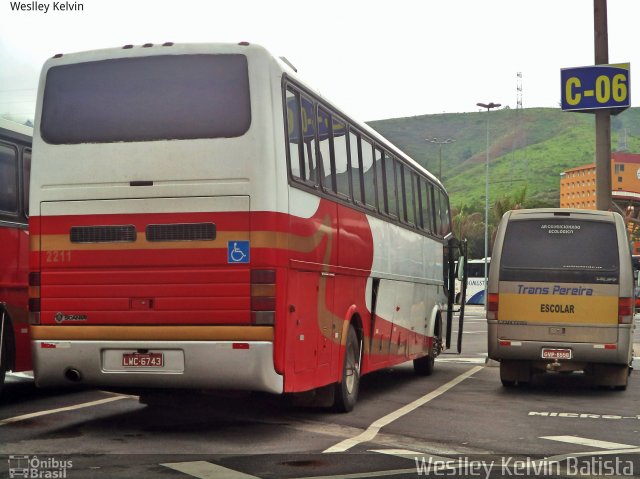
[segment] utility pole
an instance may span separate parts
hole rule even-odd
[[[595,112],[596,165],[596,206],[598,210],[608,211],[612,200],[611,167],[611,128],[610,111],[606,108]],[[607,11],[607,0],[594,0],[594,33],[595,61],[596,65],[609,63],[608,46]]]
[[[438,178],[441,182],[443,181],[442,174],[442,149],[443,145],[449,144],[454,142],[457,140],[450,138],[445,139],[447,140],[440,140],[434,137],[433,139],[424,139],[426,141],[439,145],[439,171]]]
[[[488,257],[489,239],[488,232],[489,210],[489,149],[490,145],[489,138],[489,113],[491,109],[501,107],[500,103],[489,102],[491,103],[477,103],[478,106],[487,110],[486,123],[486,152],[485,185],[485,214],[484,237],[484,299],[485,311],[487,311],[488,303]]]

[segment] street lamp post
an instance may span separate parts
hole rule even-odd
[[[440,139],[433,137],[435,138],[431,139],[428,138],[424,140],[438,145],[439,145],[439,172],[438,176],[440,180],[441,182],[442,180],[442,149],[443,145],[449,144],[454,142],[457,140],[450,138],[445,139],[447,140],[438,140]]]
[[[489,143],[489,118],[488,114],[490,110],[501,106],[501,104],[491,102],[487,104],[483,103],[477,103],[477,106],[487,109],[486,130],[486,161],[485,184],[485,218],[484,241],[484,297],[485,311],[487,310],[488,300],[488,222],[489,203],[488,199],[489,195]]]

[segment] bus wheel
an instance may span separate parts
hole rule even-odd
[[[416,375],[423,376],[429,376],[433,373],[435,364],[435,359],[432,354],[413,360],[414,371]]]
[[[338,412],[349,412],[353,409],[357,400],[360,378],[360,347],[357,335],[354,326],[350,325],[348,330],[341,382],[335,384],[335,394],[334,409]]]
[[[442,340],[440,332],[440,321],[438,321],[434,335],[433,345],[430,354],[426,356],[413,360],[414,372],[416,375],[423,376],[429,376],[433,373],[435,365],[435,358],[439,355],[442,350]]]

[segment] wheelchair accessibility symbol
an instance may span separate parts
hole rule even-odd
[[[250,241],[228,241],[228,263],[249,263],[250,253]]]

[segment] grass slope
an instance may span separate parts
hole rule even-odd
[[[489,122],[490,143],[489,202],[521,190],[526,184],[528,204],[557,206],[559,202],[559,173],[566,169],[594,162],[595,148],[595,129],[593,115],[563,112],[559,109],[535,108],[518,111],[510,109],[492,111],[488,117],[486,112],[430,115],[376,121],[368,123],[421,164],[437,175],[439,167],[439,146],[426,141],[427,138],[452,139],[457,141],[442,147],[442,163],[443,181],[451,195],[452,206],[457,207],[464,205],[470,210],[481,210],[484,204],[487,118]],[[612,151],[621,150],[626,137],[627,152],[640,153],[640,108],[632,108],[612,118]]]

